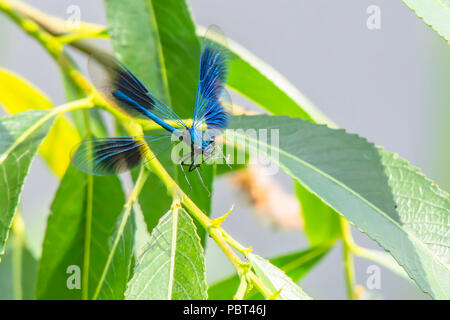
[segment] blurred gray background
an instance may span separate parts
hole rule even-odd
[[[448,86],[450,49],[447,43],[428,27],[399,0],[350,0],[344,1],[322,0],[309,1],[303,0],[245,0],[190,0],[194,18],[200,25],[218,24],[230,38],[238,42],[279,71],[336,123],[350,132],[355,132],[409,160],[446,190],[450,190],[450,153],[448,139],[449,99]],[[234,203],[236,208],[223,226],[244,245],[253,246],[255,252],[267,257],[308,247],[307,241],[302,233],[274,230],[260,219],[238,194],[238,190],[230,184],[226,177],[216,180],[213,202],[213,217],[221,215]],[[0,66],[13,70],[37,85],[52,98],[56,105],[65,102],[59,72],[52,60],[42,48],[4,17],[0,14]],[[34,162],[23,193],[22,209],[27,227],[29,243],[35,253],[39,254],[49,206],[58,183],[40,159]],[[341,248],[339,244],[301,283],[304,290],[317,299],[346,299],[346,293]],[[62,17],[68,17],[67,8],[71,5],[81,6],[81,20],[105,24],[105,15],[102,1],[35,0],[27,2],[46,12]],[[397,299],[428,298],[415,286],[382,268],[381,289],[372,293],[375,298]],[[207,252],[207,273],[209,284],[233,272],[233,268],[214,243],[209,240]],[[381,30],[369,30],[366,25],[367,16],[366,10],[372,4],[381,8]],[[367,268],[372,262],[356,258],[357,283],[366,286]],[[354,228],[353,233],[358,243],[371,248],[377,248],[376,244]],[[286,191],[292,193],[292,182],[282,174],[279,178]],[[83,57],[76,56],[79,63],[84,69],[86,62]],[[239,103],[248,106],[252,104],[238,98]]]

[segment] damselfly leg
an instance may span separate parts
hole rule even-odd
[[[190,190],[192,190],[192,188],[188,179],[185,172],[184,167],[186,164],[183,162],[185,161],[192,155],[188,154],[180,158],[179,163],[181,169],[188,185]]]
[[[189,166],[189,168],[188,172],[196,171],[198,175],[203,187],[207,191],[209,196],[211,195],[210,191],[209,191],[204,182],[198,169],[201,165],[201,163],[196,164],[198,163],[195,162],[197,157],[202,155],[199,155],[195,156],[191,153],[180,158],[179,163],[181,169],[191,191],[193,189],[192,188],[184,169],[184,166]],[[190,158],[191,162],[192,163],[184,163]]]
[[[211,193],[210,192],[204,183],[204,182],[198,169],[199,165],[195,167],[195,169],[203,186],[206,191],[208,192],[208,196],[211,196]]]

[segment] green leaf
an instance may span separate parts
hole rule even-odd
[[[7,69],[0,68],[0,102],[4,109],[10,113],[14,114],[31,110],[32,109],[49,109],[53,107],[53,104],[48,96],[47,96],[38,88],[17,74]]]
[[[148,232],[151,233],[158,223],[162,216],[166,213],[172,202],[172,198],[167,194],[165,185],[156,175],[150,172],[149,177],[146,181],[142,189],[139,197],[139,201]],[[164,166],[168,172],[173,178],[176,174],[176,170],[171,162],[169,153],[166,153],[158,155],[158,159]],[[135,181],[137,177],[138,170],[134,170],[133,175]]]
[[[154,1],[150,0],[136,0],[130,3],[119,0],[105,0],[109,31],[115,54],[147,87],[156,97],[165,102],[182,118],[191,118],[193,114],[197,88],[200,53],[200,44],[195,33],[195,27],[191,17],[189,8],[185,1],[181,0]],[[156,176],[151,174],[142,191],[139,200],[149,232],[153,229],[154,225],[163,214],[172,201],[162,184],[158,182]],[[211,199],[203,188],[196,172],[187,175],[192,187],[191,191],[178,165],[174,164],[167,155],[156,155],[166,169],[204,213],[209,214],[211,209]],[[206,186],[212,193],[212,184],[214,173],[214,167],[209,165],[203,165],[201,173]],[[203,243],[205,242],[205,232],[200,226],[198,230]]]
[[[188,4],[183,0],[173,0],[163,1],[153,0],[148,2],[152,4],[153,8],[153,16],[149,18],[156,26],[160,43],[161,53],[167,79],[169,96],[172,109],[182,118],[192,118],[195,102],[199,76],[200,44],[196,36],[195,29]]]
[[[257,255],[250,253],[249,256],[249,260],[257,275],[266,287],[267,287],[275,293],[278,293],[278,297],[284,300],[310,300],[311,298],[282,271],[263,258]]]
[[[304,187],[300,183],[296,182],[295,185],[296,193],[301,205],[301,210],[304,221],[304,230],[312,246],[327,243],[333,243],[336,239],[340,237],[341,233],[339,216],[337,212],[326,204],[319,198]]]
[[[349,134],[342,130],[336,130],[295,118],[270,116],[235,117],[230,128],[278,130],[279,144],[259,141],[238,131],[230,132],[242,145],[246,140],[252,148],[267,147],[266,154],[286,172],[342,215],[361,231],[367,234],[389,252],[416,282],[423,291],[428,292],[435,298],[449,298],[449,292],[446,288],[450,286],[448,250],[450,241],[446,223],[450,209],[449,195],[421,174],[418,169],[411,166],[404,160],[393,154],[378,148],[356,135]]]
[[[127,283],[132,274],[134,259],[133,253],[134,249],[136,229],[135,216],[134,211],[132,211],[126,222],[125,228],[121,236],[115,253],[110,266],[106,275],[106,277],[99,295],[99,298],[105,300],[124,300],[124,293],[126,289]],[[114,240],[116,236],[124,213],[119,217],[115,232],[110,239],[110,252],[113,245]]]
[[[49,98],[36,87],[13,72],[0,68],[0,103],[7,112],[14,114],[35,109],[51,109],[53,105]],[[55,174],[59,177],[63,175],[70,161],[68,156],[73,146],[79,142],[80,138],[77,131],[65,117],[59,116],[56,120],[54,125],[47,136],[44,140],[39,150],[44,159]]]
[[[330,246],[318,246],[301,251],[288,254],[270,259],[270,263],[282,270],[290,278],[296,283],[299,281],[326,255],[330,248]],[[239,284],[239,278],[237,274],[234,275],[214,284],[208,288],[208,300],[228,300],[232,299],[238,288]],[[246,294],[245,299],[260,300],[264,298],[257,289],[253,288]]]
[[[127,3],[119,0],[106,0],[107,17],[110,35],[114,50],[120,60],[150,89],[152,93],[165,102],[182,118],[192,118],[196,95],[200,54],[200,45],[195,33],[195,28],[191,18],[189,9],[185,1],[175,0],[164,1],[136,0],[131,3]]]
[[[84,270],[84,259],[86,239],[86,212],[88,205],[88,175],[78,170],[70,165],[60,184],[50,209],[39,268],[37,287],[37,299],[81,299],[83,287],[69,289],[67,283],[71,274],[68,269],[71,266],[78,267],[81,272],[89,272],[88,296],[91,297],[97,285],[105,264],[109,251],[109,242],[115,230],[116,224],[123,207],[125,201],[120,181],[116,176],[98,177],[93,177],[92,228],[90,234],[89,270]]]
[[[415,12],[417,16],[421,19],[429,26],[448,42],[449,42],[450,38],[450,0],[431,0],[427,1],[419,0],[402,0],[409,8]]]
[[[106,14],[108,25],[108,30],[115,53],[120,60],[149,88],[154,95],[164,102],[168,103],[168,89],[166,88],[167,80],[165,76],[164,62],[161,61],[162,55],[162,49],[159,42],[157,29],[152,6],[152,1],[146,0],[137,0],[130,2],[126,2],[118,0],[105,0]]]
[[[13,216],[19,201],[24,182],[29,170],[33,158],[37,151],[39,146],[49,131],[54,119],[54,114],[48,111],[30,111],[19,114],[5,117],[0,120],[0,223],[0,257],[4,252],[5,245]]]
[[[395,260],[392,256],[385,252],[377,250],[367,249],[365,248],[357,255],[363,258],[369,259],[390,270],[394,273],[400,276],[409,281],[413,281],[409,277],[405,271]]]
[[[6,252],[0,263],[0,300],[30,300],[34,299],[34,292],[36,280],[38,262],[29,249],[25,242],[24,235],[12,232],[11,240],[8,244]],[[13,282],[18,281],[20,287],[19,288]]]
[[[36,278],[38,263],[36,259],[27,246],[22,249],[22,258],[21,271],[20,269],[22,281],[21,284],[22,296],[21,300],[30,300],[34,299],[34,287]],[[7,248],[7,253],[2,257],[2,261],[0,264],[0,287],[2,288],[0,291],[0,300],[8,300],[17,299],[14,294],[13,284],[13,280],[16,272],[18,272],[15,268],[13,261],[14,251],[9,249],[9,245]]]
[[[173,300],[182,299],[190,300],[195,299],[206,299],[207,293],[204,252],[191,217],[182,209],[172,209],[162,217],[158,225],[153,229],[148,247],[139,259],[133,276],[129,283],[125,294],[126,298],[131,300],[142,299],[150,300],[155,299]]]

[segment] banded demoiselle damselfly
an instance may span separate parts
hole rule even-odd
[[[203,39],[201,50],[198,85],[192,121],[192,125],[188,126],[179,116],[164,103],[152,94],[136,76],[122,63],[108,54],[98,54],[90,59],[89,65],[93,61],[100,61],[103,71],[99,77],[94,72],[93,81],[97,88],[104,94],[106,99],[130,116],[152,120],[163,129],[163,133],[151,135],[98,138],[84,140],[77,148],[72,157],[73,164],[79,169],[90,174],[99,175],[107,175],[116,174],[129,170],[146,161],[151,160],[148,156],[150,145],[154,154],[158,154],[159,149],[169,149],[173,141],[184,143],[188,151],[176,160],[180,166],[190,188],[191,186],[184,170],[185,166],[189,167],[188,172],[196,171],[203,185],[207,189],[198,169],[204,162],[218,152],[216,146],[216,139],[227,127],[230,115],[231,101],[225,87],[230,56],[227,47],[225,38],[219,27],[214,25],[209,27]]]

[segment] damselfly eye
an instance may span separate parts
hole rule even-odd
[[[179,136],[179,141],[183,141],[183,136]]]

